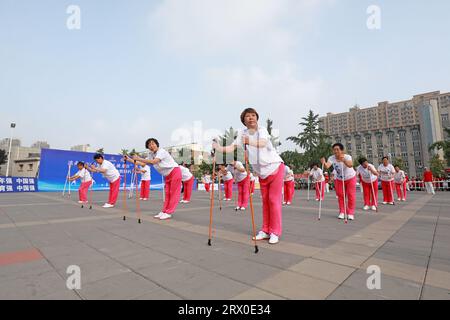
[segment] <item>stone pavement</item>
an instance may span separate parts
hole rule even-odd
[[[152,192],[150,202],[142,203],[143,223],[139,225],[136,219],[134,199],[128,201],[128,219],[124,222],[121,200],[115,209],[100,209],[106,198],[106,192],[94,193],[94,210],[83,209],[75,202],[76,194],[69,199],[55,193],[13,194],[0,194],[0,299],[445,299],[450,300],[450,193],[440,193],[433,197],[420,193],[411,193],[408,202],[392,206],[381,206],[379,214],[357,210],[356,220],[347,225],[337,220],[336,201],[333,193],[327,194],[323,207],[322,221],[317,220],[318,202],[306,200],[306,191],[297,192],[293,206],[283,208],[284,235],[280,244],[272,246],[265,242],[259,243],[260,253],[255,255],[251,237],[251,220],[249,211],[239,214],[233,210],[234,202],[225,203],[222,211],[214,211],[214,235],[212,247],[208,247],[209,203],[208,194],[194,191],[193,200],[190,204],[180,206],[173,220],[162,222],[151,218],[162,209],[161,192]],[[81,268],[81,289],[73,291],[66,288],[67,268],[72,264]],[[368,278],[367,267],[375,265],[381,269],[381,290],[368,290],[366,283]],[[261,203],[258,191],[255,196],[255,215],[257,227],[261,222]],[[361,207],[361,194],[358,192],[358,206]]]

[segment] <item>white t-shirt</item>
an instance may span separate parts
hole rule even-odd
[[[293,171],[289,168],[291,167],[285,166],[284,175],[284,181],[288,182],[289,181],[293,181],[294,179]]]
[[[183,166],[180,166],[181,171],[182,175],[182,182],[185,182],[191,179],[193,176],[189,169]]]
[[[332,164],[335,172],[335,179],[340,180],[344,180],[345,181],[350,180],[356,176],[356,173],[353,167],[351,168],[347,167],[343,162],[337,162],[337,161],[334,155],[330,157],[329,156],[328,162]],[[351,156],[347,154],[343,157],[345,161],[351,161],[353,160]],[[344,168],[344,172],[342,172],[342,167]]]
[[[106,172],[101,174],[103,175],[103,177],[111,183],[115,182],[116,180],[120,178],[120,176],[119,172],[115,166],[109,161],[108,160],[104,160],[100,168],[106,170]]]
[[[80,177],[81,182],[83,183],[87,182],[92,181],[92,178],[90,172],[84,168],[77,172],[76,176]]]
[[[235,167],[231,165],[228,165],[227,170],[232,173],[236,181],[236,182],[240,182],[244,180],[247,176],[247,172],[246,171],[244,172],[239,171],[239,169],[245,169],[245,168],[241,162],[237,161],[235,163]]]
[[[145,173],[142,173],[141,180],[142,181],[151,181],[151,170],[150,166],[146,165],[142,167],[141,166],[141,171],[145,171]]]
[[[227,173],[224,175],[222,175],[222,180],[224,181],[228,181],[234,178],[233,177],[233,176],[231,172],[227,170]]]
[[[324,178],[323,172],[321,168],[316,168],[318,169],[312,169],[309,176],[312,177],[313,182],[321,182],[325,181],[325,176]]]
[[[153,165],[154,167],[162,176],[167,177],[171,173],[174,168],[179,167],[179,166],[174,160],[170,154],[164,149],[160,147],[156,153],[152,152],[149,152],[148,159],[153,160],[157,158],[161,160],[159,163]]]
[[[399,170],[399,172],[396,172],[394,176],[394,179],[395,183],[400,184],[401,184],[405,181],[406,177],[405,172],[403,170]]]
[[[361,178],[363,182],[368,183],[372,183],[378,180],[378,176],[374,175],[370,170],[369,168],[375,170],[375,168],[372,164],[368,164],[368,168],[366,169],[361,165],[357,167],[357,173],[361,175]]]
[[[203,177],[204,183],[208,184],[211,183],[211,177],[210,175],[206,175]]]
[[[235,141],[234,140],[234,145],[238,146],[242,146],[243,136],[248,136],[251,142],[255,142],[255,143],[259,140],[265,140],[267,143],[264,148],[259,148],[249,145],[248,148],[249,157],[249,161],[252,166],[254,171],[260,178],[265,179],[276,172],[283,161],[273,146],[267,129],[263,127],[259,127],[257,131],[251,134],[248,129],[244,129],[243,131],[239,131],[238,135]]]
[[[394,179],[395,169],[390,163],[388,166],[384,166],[384,164],[382,164],[378,167],[378,171],[380,174],[380,179],[383,181],[393,181]]]

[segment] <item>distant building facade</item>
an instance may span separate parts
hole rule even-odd
[[[71,151],[88,152],[90,152],[90,147],[92,147],[88,144],[84,144],[86,145],[80,145],[74,146],[70,148]]]
[[[362,109],[358,106],[351,108],[349,112],[336,114],[330,113],[320,119],[320,126],[326,134],[330,136],[333,142],[342,142],[348,151],[354,158],[362,155],[367,157],[369,161],[376,164],[380,162],[382,157],[391,154],[392,158],[401,158],[405,165],[404,169],[411,177],[422,176],[424,167],[428,167],[432,155],[428,150],[429,146],[435,142],[446,139],[444,128],[450,127],[449,115],[450,111],[450,93],[442,93],[437,91],[428,93],[416,95],[412,99],[393,103],[387,102],[380,102],[377,106]]]

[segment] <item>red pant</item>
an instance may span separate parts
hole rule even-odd
[[[84,202],[88,201],[87,195],[88,193],[89,188],[92,184],[92,180],[90,181],[86,181],[88,182],[81,183],[79,190],[79,200]]]
[[[389,203],[394,202],[393,195],[393,187],[394,182],[392,181],[382,181],[383,200],[383,202],[385,202]]]
[[[120,183],[121,179],[120,176],[117,180],[111,183],[110,182],[110,187],[108,204],[114,205],[116,204],[120,189]]]
[[[251,179],[250,184],[250,193],[253,194],[255,190],[255,180],[252,181]]]
[[[284,202],[287,202],[292,203],[295,191],[295,182],[293,181],[284,181]]]
[[[169,214],[173,214],[177,207],[180,200],[181,189],[182,179],[181,170],[179,167],[175,167],[169,175],[165,177],[165,199],[163,208],[162,212]]]
[[[356,177],[351,179],[344,182],[342,180],[336,179],[335,180],[336,193],[338,197],[339,207],[340,213],[346,213],[349,215],[354,215],[356,206]],[[346,196],[344,198],[344,191]],[[345,190],[344,189],[345,186]]]
[[[225,199],[232,199],[233,187],[233,185],[234,179],[229,179],[231,180],[225,181],[223,182],[224,186],[224,193]]]
[[[367,206],[378,206],[378,180],[377,180],[372,183],[373,184],[362,181],[361,182],[363,190],[364,200],[364,205]]]
[[[240,182],[238,182],[238,202],[237,206],[240,207],[246,208],[248,207],[248,203],[250,192],[250,181],[249,177],[246,177],[245,179]]]
[[[207,183],[205,184],[204,185],[206,192],[208,192],[209,194],[210,190],[211,184]]]
[[[141,190],[140,197],[144,199],[148,199],[150,194],[150,187],[151,181],[146,181],[142,180],[141,183]]]
[[[323,200],[324,200],[325,186],[325,181],[321,182],[316,182],[315,185],[315,189],[316,199]]]
[[[405,182],[401,183],[403,184],[399,184],[395,183],[396,190],[397,192],[398,198],[407,200],[406,199],[407,195],[407,183]]]
[[[262,231],[268,234],[273,233],[280,237],[282,233],[282,190],[283,186],[285,165],[281,163],[277,171],[272,175],[264,179],[260,179],[261,190],[263,206],[263,224]]]
[[[188,201],[192,200],[191,199],[192,192],[194,181],[194,177],[190,177],[192,178],[187,181],[183,182],[184,188],[183,200]]]

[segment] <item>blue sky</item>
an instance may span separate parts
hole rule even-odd
[[[408,99],[419,93],[437,90],[450,91],[450,16],[450,2],[446,0],[415,1],[315,0],[172,0],[124,1],[0,0],[0,137],[9,136],[9,122],[17,122],[16,136],[26,144],[45,139],[55,148],[66,148],[78,144],[90,143],[94,148],[105,147],[107,152],[116,153],[123,147],[142,149],[146,137],[157,137],[163,145],[172,145],[195,140],[207,144],[208,135],[231,126],[240,129],[239,114],[244,107],[252,106],[259,110],[262,120],[273,119],[282,139],[298,132],[297,124],[310,108],[319,113],[347,111],[355,102],[364,107],[372,106],[381,101],[394,101]],[[78,5],[81,10],[81,30],[67,30],[68,5]],[[378,5],[381,10],[381,30],[369,30],[366,25],[369,5]],[[199,135],[190,138],[194,125]],[[291,147],[290,143],[284,143],[284,149]]]

